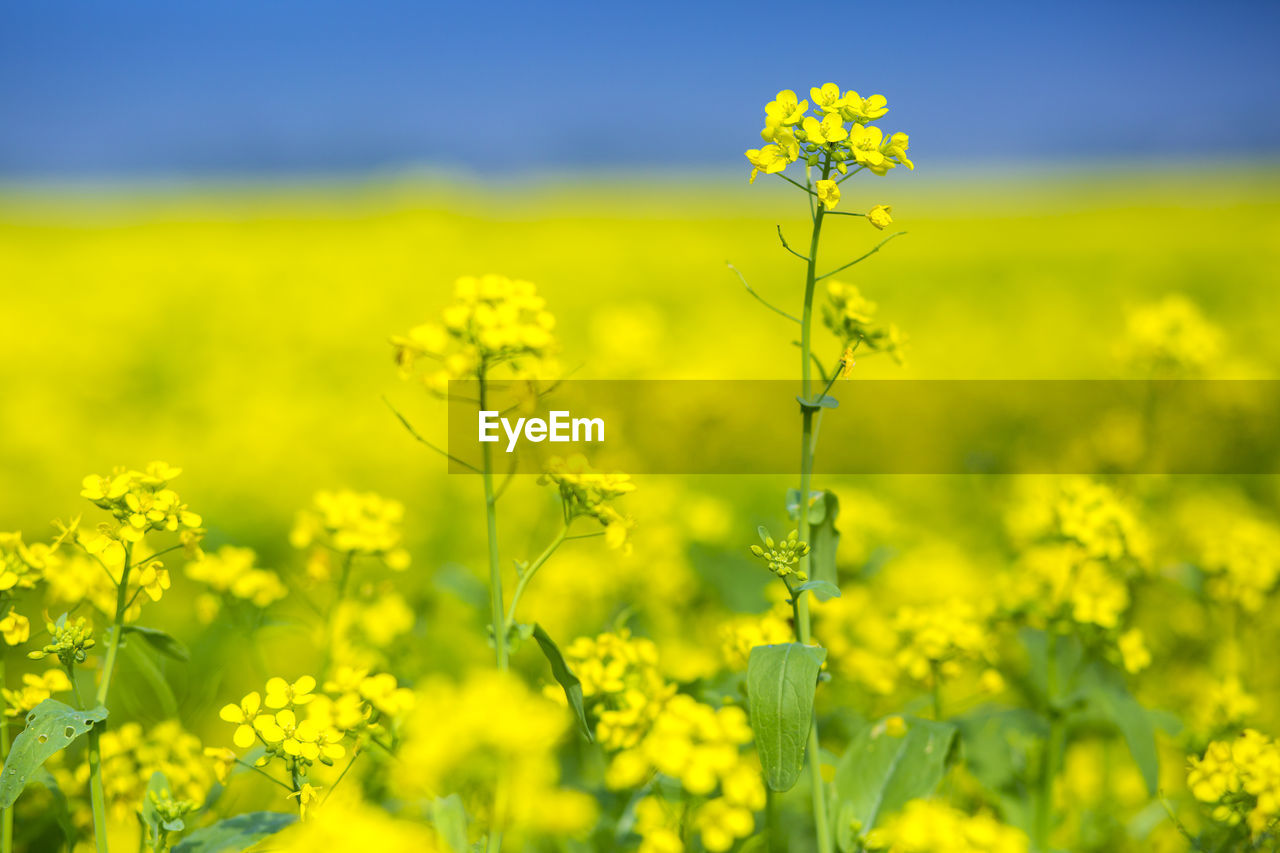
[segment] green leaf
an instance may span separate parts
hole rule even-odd
[[[836,797],[839,804],[837,815],[837,837],[841,851],[856,851],[857,837],[872,830],[882,818],[898,810],[908,801],[931,794],[941,781],[956,738],[956,728],[953,724],[906,717],[907,731],[901,736],[890,735],[884,721],[866,727],[853,738],[837,766],[834,783]]]
[[[1092,671],[1086,693],[1090,705],[1114,724],[1123,737],[1146,785],[1149,795],[1154,797],[1158,790],[1159,764],[1154,728],[1148,712],[1142,707],[1125,686],[1123,677],[1117,672],[1099,667]]]
[[[124,626],[122,637],[126,638],[131,634],[138,635],[157,651],[177,661],[186,662],[190,661],[190,653],[186,646],[168,633],[158,629],[134,625]]]
[[[539,624],[534,624],[533,629],[533,636],[550,664],[553,675],[561,686],[570,706],[574,711],[581,730],[589,742],[594,740],[586,715],[581,682],[568,666],[559,648]]]
[[[146,841],[154,847],[165,832],[180,832],[186,827],[182,818],[164,822],[156,807],[156,800],[172,796],[170,783],[162,772],[157,771],[152,774],[143,798],[140,817],[146,831]]]
[[[140,706],[135,715],[140,716],[148,711],[153,715],[158,706],[162,719],[176,718],[178,714],[177,700],[172,688],[152,657],[140,645],[124,644],[124,657],[128,664],[127,668],[122,667],[120,679],[116,683],[132,682],[135,675],[145,682],[147,691],[151,693],[155,701],[151,702],[141,690],[112,690],[112,699],[118,698],[122,693],[128,696],[131,703]],[[145,701],[138,701],[141,696]]]
[[[450,593],[463,602],[470,605],[480,611],[485,611],[490,605],[487,586],[467,568],[457,563],[447,563],[434,573],[433,582],[436,588]]]
[[[298,817],[294,814],[271,812],[254,812],[236,816],[196,831],[172,848],[173,853],[239,853],[261,840],[271,836],[296,822]]]
[[[809,559],[809,575],[812,580],[825,581],[832,584],[837,584],[836,555],[839,539],[839,531],[834,527],[839,511],[839,501],[835,494],[829,491],[813,491],[809,507],[809,534],[808,543],[811,549]],[[793,520],[799,520],[799,490],[792,489],[787,491],[787,512]],[[819,595],[819,600],[828,600]]]
[[[804,765],[806,745],[813,717],[813,703],[819,670],[826,656],[826,649],[797,643],[753,647],[749,656],[747,678],[751,724],[767,782],[773,791],[784,792],[794,787]]]
[[[468,816],[464,805],[459,795],[455,793],[443,798],[436,798],[432,804],[432,823],[436,831],[454,853],[468,853],[470,846],[467,839]]]
[[[797,394],[796,398],[802,407],[808,409],[831,408],[833,409],[839,406],[838,400],[830,395],[824,395],[812,401],[808,401]]]
[[[805,591],[811,592],[821,601],[825,601],[842,596],[838,586],[830,582],[819,580],[812,580],[795,587],[794,592],[799,593]]]
[[[10,808],[30,781],[48,759],[86,733],[96,724],[106,719],[108,715],[107,708],[100,706],[85,711],[74,709],[54,699],[46,699],[27,715],[25,728],[14,740],[0,780],[0,808]]]

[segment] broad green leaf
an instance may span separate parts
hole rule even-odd
[[[821,600],[824,601],[842,596],[839,587],[832,583],[826,581],[816,580],[812,580],[804,583],[796,587],[794,592],[810,591]]]
[[[127,639],[129,635],[137,635],[157,651],[177,661],[186,662],[190,661],[190,653],[186,646],[168,633],[158,629],[134,625],[124,626],[123,637]]]
[[[172,848],[173,853],[238,853],[258,842],[273,835],[296,822],[298,817],[294,814],[271,812],[254,812],[236,816],[202,829],[197,830]],[[376,842],[376,838],[369,841]]]
[[[773,791],[785,792],[794,786],[804,766],[806,745],[813,718],[813,701],[820,667],[826,656],[826,649],[797,643],[753,647],[749,656],[747,678],[751,725],[767,782]]]
[[[553,675],[562,688],[569,704],[574,711],[583,734],[590,742],[594,739],[586,716],[581,683],[568,666],[559,648],[540,625],[536,624],[533,627],[533,636],[550,664]]]
[[[839,532],[835,526],[839,511],[839,501],[835,494],[829,491],[813,491],[809,507],[809,534],[808,542],[810,546],[809,573],[811,580],[822,581],[835,585],[838,580],[836,566],[836,554],[839,541]],[[799,490],[792,489],[787,492],[787,512],[793,520],[799,520]],[[815,595],[822,602],[830,597],[818,591]]]
[[[1094,670],[1086,694],[1090,704],[1115,725],[1123,737],[1146,785],[1149,794],[1154,797],[1158,790],[1159,764],[1154,728],[1148,713],[1129,692],[1118,672],[1104,670],[1099,667]]]
[[[949,723],[905,717],[907,731],[898,737],[890,733],[884,721],[866,727],[853,738],[837,766],[834,782],[837,803],[837,840],[842,851],[856,851],[857,837],[872,830],[881,819],[898,810],[908,801],[931,794],[941,781],[956,738],[956,727]]]
[[[46,699],[27,715],[25,729],[15,738],[0,779],[0,808],[10,808],[28,783],[48,759],[86,733],[96,724],[106,719],[108,715],[107,708],[100,706],[84,711],[72,708],[54,699]]]
[[[135,686],[132,682],[135,675],[145,682],[146,687],[141,690],[112,690],[112,700],[118,699],[123,694],[129,698],[127,704],[138,706],[134,712],[135,716],[154,716],[157,709],[161,718],[176,718],[178,714],[177,700],[172,688],[152,657],[141,645],[124,644],[124,658],[128,667],[122,667],[119,685]],[[153,703],[147,695],[148,691],[155,698]]]
[[[811,400],[807,400],[797,394],[796,399],[803,408],[811,409],[828,408],[837,408],[839,404],[837,399],[829,395],[825,395]]]
[[[436,798],[432,804],[432,823],[436,831],[454,853],[468,853],[470,846],[467,839],[468,816],[464,805],[459,795],[455,793],[443,798]]]
[[[447,563],[433,574],[433,582],[436,588],[451,593],[461,601],[483,612],[490,606],[487,586],[467,568],[457,563]]]

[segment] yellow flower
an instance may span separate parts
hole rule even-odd
[[[885,157],[880,148],[883,137],[882,131],[876,127],[860,125],[855,125],[849,137],[851,152],[858,163],[873,168],[879,166],[885,162]]]
[[[744,154],[754,168],[748,183],[753,183],[758,173],[762,171],[768,174],[774,174],[783,171],[790,161],[782,147],[776,144],[771,144],[759,149],[749,149]]]
[[[247,749],[255,743],[255,724],[261,708],[261,696],[256,692],[251,692],[243,698],[239,704],[227,704],[220,710],[219,715],[222,720],[238,725],[232,740],[238,748]]]
[[[1149,666],[1151,662],[1151,655],[1145,644],[1143,632],[1137,628],[1133,628],[1120,635],[1117,644],[1121,654],[1124,667],[1130,673],[1137,673]]]
[[[802,124],[806,140],[811,143],[822,144],[840,142],[849,138],[849,132],[845,129],[839,113],[829,113],[820,120],[813,117],[806,117]]]
[[[0,622],[0,632],[3,636],[5,643],[11,646],[15,646],[28,641],[30,630],[30,624],[28,619],[11,608],[9,612]]]
[[[854,359],[854,348],[848,345],[843,352],[840,359],[840,376],[845,379],[849,378],[856,363]]]
[[[841,110],[845,119],[863,123],[883,117],[888,112],[887,105],[887,99],[882,95],[873,95],[864,99],[855,91],[849,91],[843,96]]]
[[[138,584],[152,601],[160,601],[164,591],[170,588],[171,582],[168,571],[158,562],[149,562],[141,569],[136,577]]]
[[[319,786],[314,786],[309,783],[303,783],[298,791],[288,795],[288,798],[299,800],[300,820],[306,820],[306,813],[309,805],[319,800],[319,792],[322,788]]]
[[[830,209],[834,208],[840,199],[840,189],[835,180],[819,180],[816,185],[817,193],[819,199],[823,204],[825,208]]]
[[[882,230],[893,221],[891,215],[892,207],[884,205],[876,205],[866,214],[868,222],[876,228]]]
[[[281,677],[273,677],[265,684],[266,696],[264,704],[269,708],[276,709],[281,709],[291,705],[303,705],[311,701],[315,698],[312,694],[316,686],[316,680],[308,675],[304,675],[291,684]]]
[[[203,754],[213,762],[215,775],[220,783],[225,783],[230,773],[231,769],[236,764],[236,753],[228,748],[216,748],[210,747],[204,749]]]
[[[826,113],[838,113],[847,103],[846,96],[842,96],[840,88],[837,84],[828,82],[819,87],[810,88],[810,96],[816,108]]]
[[[776,99],[765,105],[766,119],[766,126],[774,125],[791,126],[801,122],[809,105],[808,101],[798,101],[798,95],[792,90],[783,90],[777,93]]]

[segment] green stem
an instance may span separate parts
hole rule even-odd
[[[514,591],[504,624],[504,632],[514,625],[517,606],[522,595],[528,584],[540,568],[554,553],[563,542],[568,538],[569,524],[565,523],[558,534],[541,554],[521,572],[517,585]]]
[[[509,667],[505,627],[502,582],[497,534],[496,501],[493,485],[493,469],[491,443],[484,442],[482,452],[483,457],[482,472],[486,514],[490,584],[491,615],[497,668],[505,672]],[[479,388],[479,410],[487,410],[486,366],[482,363],[477,373]]]
[[[116,611],[108,641],[108,646],[101,679],[95,700],[97,704],[105,707],[123,633],[123,624],[128,605],[128,579],[131,569],[132,551],[131,546],[127,546],[125,560],[117,590]],[[97,724],[88,731],[88,759],[90,770],[90,789],[95,836],[98,853],[108,853],[105,794],[102,780],[100,738],[104,724]]]
[[[3,810],[0,820],[0,853],[13,853],[13,834],[14,824],[12,807]],[[6,714],[0,713],[0,762],[4,761],[8,755],[10,746],[9,729],[9,719]],[[0,687],[4,686],[6,682],[5,662],[3,653],[0,653]]]
[[[1065,745],[1065,729],[1057,707],[1058,685],[1058,676],[1056,664],[1058,637],[1051,625],[1047,632],[1046,651],[1046,702],[1050,728],[1044,747],[1040,769],[1039,794],[1036,804],[1034,827],[1035,837],[1035,849],[1041,853],[1047,853],[1050,849],[1050,837],[1052,833],[1052,802],[1054,777],[1061,753]]]
[[[811,388],[811,339],[814,291],[817,279],[816,266],[824,209],[820,204],[815,211],[806,269],[806,279],[801,328],[802,399],[809,400]],[[832,840],[828,824],[825,791],[820,765],[820,745],[817,715],[815,710],[808,741],[808,759],[812,796],[812,806],[819,853],[832,853]],[[813,409],[805,406],[802,410],[801,473],[799,508],[799,539],[808,542],[810,529],[809,504],[814,452],[813,439]],[[811,631],[808,592],[795,595],[796,634],[800,643],[809,644]],[[808,554],[800,558],[799,570],[809,575],[810,558]],[[827,179],[830,169],[829,159],[823,166],[823,179]]]

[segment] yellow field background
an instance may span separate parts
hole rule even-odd
[[[398,377],[388,339],[438,315],[459,275],[495,272],[534,281],[556,316],[562,363],[577,378],[790,378],[797,372],[791,327],[750,298],[725,263],[731,261],[764,297],[798,311],[804,266],[779,247],[774,225],[800,240],[808,225],[803,204],[789,187],[641,179],[469,184],[410,181],[201,188],[6,189],[0,198],[0,529],[21,529],[29,542],[51,538],[50,519],[81,513],[80,478],[161,458],[185,470],[176,487],[210,530],[205,546],[249,545],[294,588],[307,586],[288,536],[295,514],[321,488],[369,490],[403,502],[412,567],[384,582],[419,613],[416,627],[385,651],[401,680],[489,665],[481,621],[450,594],[458,569],[481,577],[485,548],[478,480],[445,474],[445,461],[414,442],[383,403],[384,395],[429,438],[444,442],[444,404]],[[1208,376],[1267,379],[1279,375],[1280,172],[1273,169],[1168,169],[1131,173],[1118,169],[993,178],[976,172],[919,185],[861,177],[845,185],[842,211],[892,203],[896,225],[910,233],[847,274],[910,339],[906,365],[860,356],[854,378],[1114,378],[1132,376],[1118,355],[1128,310],[1172,294],[1184,294],[1224,333],[1224,356]],[[768,575],[745,554],[759,522],[779,522],[785,478],[640,478],[627,510],[637,518],[634,555],[583,546],[559,555],[521,606],[563,640],[600,631],[627,606],[643,611],[672,678],[692,678],[717,669],[719,625],[735,611],[760,611]],[[1002,518],[1018,483],[977,478],[868,478],[823,481],[843,499],[841,563],[858,566],[881,545],[897,554],[869,589],[893,604],[985,595],[993,568],[1008,568]],[[215,711],[272,675],[306,671],[316,660],[317,637],[285,620],[245,639],[208,638],[197,658],[223,662],[212,676],[168,671],[185,725],[213,745],[227,745],[230,733]],[[1188,603],[1163,611],[1158,600],[1142,603],[1161,677],[1139,696],[1154,707],[1180,707],[1213,661],[1184,662],[1168,657],[1183,634],[1212,644],[1203,615]],[[503,557],[526,557],[554,530],[554,496],[523,480],[503,508]],[[858,219],[841,217],[824,230],[824,268],[854,258],[883,236]],[[177,570],[172,591],[146,622],[191,639],[193,591]],[[1249,689],[1265,698],[1278,696],[1280,670],[1256,660]],[[1166,531],[1178,529],[1172,501],[1151,500],[1145,522]],[[1164,773],[1176,789],[1186,772],[1178,750],[1166,737]],[[716,605],[689,622],[690,577]],[[143,698],[121,712],[154,723],[168,710]],[[546,680],[542,660],[531,654],[516,662],[531,681]],[[1254,501],[1274,504],[1275,483],[1243,484]],[[1252,719],[1271,732],[1280,721],[1270,701]],[[247,783],[233,791],[230,812],[253,800]],[[1066,767],[1063,792],[1089,782]],[[822,332],[821,349],[833,360],[840,348]],[[462,623],[476,642],[459,641]]]

